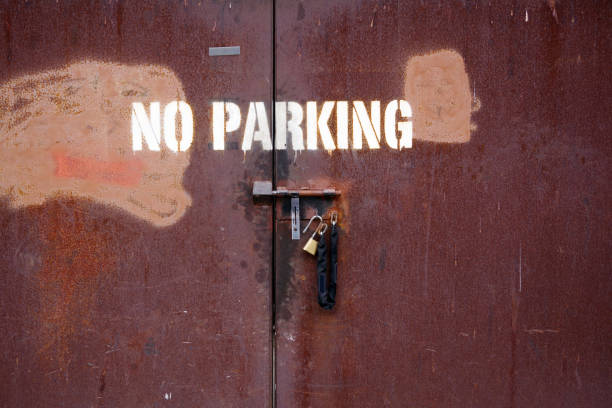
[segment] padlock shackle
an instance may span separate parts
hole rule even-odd
[[[316,232],[319,228],[319,227],[323,221],[322,217],[318,215],[314,215],[309,221],[304,229],[302,233],[306,233],[311,224],[314,219],[317,219],[321,222],[315,231]]]

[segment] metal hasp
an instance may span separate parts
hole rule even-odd
[[[334,197],[340,195],[340,191],[331,188],[323,189],[317,189],[303,188],[295,190],[290,190],[283,187],[274,190],[271,181],[255,181],[253,185],[253,197],[261,198],[270,197],[291,197],[291,218],[292,240],[300,240],[300,218],[299,197]]]
[[[285,187],[279,187],[275,190],[273,190],[271,181],[255,181],[253,187],[253,197],[288,197],[292,196],[305,197],[332,197],[339,196],[341,192],[333,188],[319,189],[303,188],[290,190]]]

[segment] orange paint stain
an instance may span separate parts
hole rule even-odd
[[[121,209],[132,215],[159,227],[171,226],[181,219],[193,202],[182,183],[184,173],[190,162],[190,152],[173,153],[163,145],[160,151],[143,150],[134,155],[132,151],[131,117],[132,103],[137,100],[148,107],[153,102],[158,102],[163,106],[174,100],[186,100],[181,81],[173,71],[158,65],[131,65],[85,60],[57,70],[50,70],[13,78],[0,84],[0,199],[7,197],[12,208],[42,205],[46,201],[61,197],[78,198]]]
[[[428,54],[410,57],[406,69],[405,98],[412,104],[414,119],[414,139],[440,143],[466,143],[470,141],[471,131],[475,129],[475,125],[471,121],[471,113],[479,109],[479,104],[474,93],[472,97],[464,60],[461,54],[453,50],[439,50]]]
[[[56,165],[55,176],[65,178],[75,178],[103,183],[125,186],[134,186],[138,184],[142,178],[144,167],[143,163],[139,159],[134,159],[123,161],[104,161],[88,158],[88,159],[69,156],[62,152],[54,152],[53,155]]]

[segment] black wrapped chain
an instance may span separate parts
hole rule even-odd
[[[327,246],[325,237],[323,235],[318,242],[317,249],[317,270],[318,292],[318,302],[321,307],[328,310],[333,308],[336,302],[337,278],[338,263],[337,258],[338,233],[337,218],[332,218],[331,237],[330,263],[331,269],[331,273],[329,277],[329,285],[328,287],[327,264]]]

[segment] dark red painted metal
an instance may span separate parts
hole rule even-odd
[[[276,154],[278,183],[292,187],[332,185],[344,193],[335,201],[304,201],[303,213],[316,207],[320,214],[334,207],[340,211],[341,234],[337,304],[331,313],[317,306],[315,259],[301,250],[302,244],[290,240],[290,222],[276,222],[277,407],[470,407],[606,407],[612,398],[611,356],[610,193],[611,122],[609,114],[611,49],[611,3],[592,1],[450,1],[277,1],[276,99],[297,101],[388,100],[403,98],[406,63],[410,57],[449,48],[463,56],[472,91],[482,104],[471,116],[476,128],[467,144],[439,144],[415,140],[413,148],[398,152],[390,149]],[[278,209],[284,219],[289,215],[286,202]]]
[[[176,224],[161,228],[105,204],[74,197],[55,198],[38,205],[15,209],[5,197],[0,205],[0,347],[0,406],[271,406],[272,398],[271,300],[272,212],[268,205],[254,205],[251,194],[252,181],[270,179],[274,170],[280,187],[333,187],[343,192],[337,199],[302,198],[302,216],[339,210],[341,230],[338,304],[332,312],[321,310],[316,303],[315,260],[290,239],[289,200],[278,200],[276,230],[276,394],[278,407],[309,406],[565,406],[604,407],[612,397],[610,382],[610,210],[609,165],[611,122],[608,116],[611,6],[604,2],[551,1],[445,2],[403,1],[276,1],[276,81],[272,77],[272,1],[193,2],[3,2],[0,11],[0,82],[86,60],[166,66],[178,75],[196,119],[195,138],[183,183],[194,203]],[[248,101],[270,101],[274,81],[277,100],[390,100],[404,97],[406,63],[410,57],[444,49],[453,49],[463,57],[471,88],[482,106],[470,118],[477,127],[467,144],[439,144],[416,140],[412,149],[393,151],[276,152],[275,169],[271,154],[256,150],[244,156],[231,136],[223,153],[210,148],[210,100],[235,100],[245,113]],[[208,46],[241,45],[241,56],[209,58]],[[110,164],[95,162],[81,177]],[[130,184],[139,174],[113,179]]]
[[[211,147],[210,100],[231,99],[245,110],[249,100],[271,101],[272,49],[272,1],[242,2],[89,1],[85,2],[2,1],[0,11],[0,82],[86,60],[132,65],[155,64],[174,71],[182,83],[195,117],[195,138],[183,184],[193,203],[176,224],[160,228],[105,204],[79,198],[55,198],[35,206],[13,208],[3,196],[0,206],[0,349],[0,406],[7,407],[162,407],[271,406],[271,300],[272,208],[252,205],[251,180],[272,178],[272,153],[252,150],[246,158],[230,137],[226,152],[214,152]],[[241,45],[240,56],[209,58],[208,46]]]

